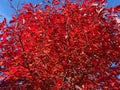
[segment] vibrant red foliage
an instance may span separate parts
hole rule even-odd
[[[63,3],[59,0],[53,0],[52,5],[46,5],[44,10],[39,5],[25,4],[17,16],[12,19],[8,25],[5,18],[0,24],[0,67],[5,67],[0,69],[0,71],[4,74],[0,76],[0,90],[120,90],[120,81],[118,77],[117,77],[120,73],[120,19],[119,15],[120,11],[120,6],[116,6],[115,8],[106,8],[104,7],[106,0],[83,0],[85,1],[79,0],[75,0],[75,2],[82,2],[82,3],[77,4],[69,1],[70,0],[65,0],[66,3]]]

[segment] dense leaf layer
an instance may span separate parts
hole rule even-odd
[[[65,0],[64,3],[60,0],[53,0],[52,5],[46,5],[44,9],[40,8],[40,5],[24,4],[17,17],[15,15],[8,25],[5,18],[0,25],[0,67],[4,67],[0,69],[2,74],[0,76],[0,89],[3,90],[64,90],[98,90],[96,89],[103,90],[119,90],[120,86],[119,87],[120,81],[118,77],[117,77],[120,73],[119,68],[120,70],[120,19],[119,15],[120,11],[120,6],[116,6],[115,8],[106,8],[104,7],[106,0],[74,0],[78,3],[70,2],[69,0]]]

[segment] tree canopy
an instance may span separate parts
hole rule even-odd
[[[52,0],[52,4],[49,5],[45,5],[45,8],[41,7],[41,4],[24,4],[21,9],[18,10],[18,14],[13,16],[12,20],[8,23],[6,23],[6,17],[0,24],[0,72],[1,70],[0,79],[0,90],[120,90],[120,79],[117,77],[120,73],[120,12],[120,6],[116,6],[111,8],[106,8],[106,0],[74,0],[74,2],[67,0]]]

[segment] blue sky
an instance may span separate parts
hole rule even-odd
[[[0,0],[0,15],[2,15],[7,18],[7,22],[8,21],[11,19],[11,15],[14,14],[14,11],[11,7],[10,9],[10,5],[8,1],[9,0]],[[108,6],[111,7],[115,6],[116,5],[120,5],[120,0],[108,0]],[[21,0],[21,3],[27,3],[31,2],[35,4],[35,3],[39,3],[43,0]],[[17,5],[18,0],[13,0],[13,5]],[[2,19],[1,17],[0,20]]]

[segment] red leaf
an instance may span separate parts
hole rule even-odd
[[[59,5],[60,4],[60,0],[53,0],[52,4],[53,3],[55,5]]]
[[[49,29],[46,31],[46,35],[51,35],[51,34],[53,31],[53,29]]]
[[[5,32],[3,35],[3,39],[6,39],[7,35]]]
[[[16,22],[16,18],[14,16],[12,20],[11,19],[9,23],[13,23]]]
[[[49,10],[51,8],[48,4],[47,6],[46,4],[45,9]]]
[[[120,5],[116,6],[115,6],[114,10],[116,11],[120,11]]]

